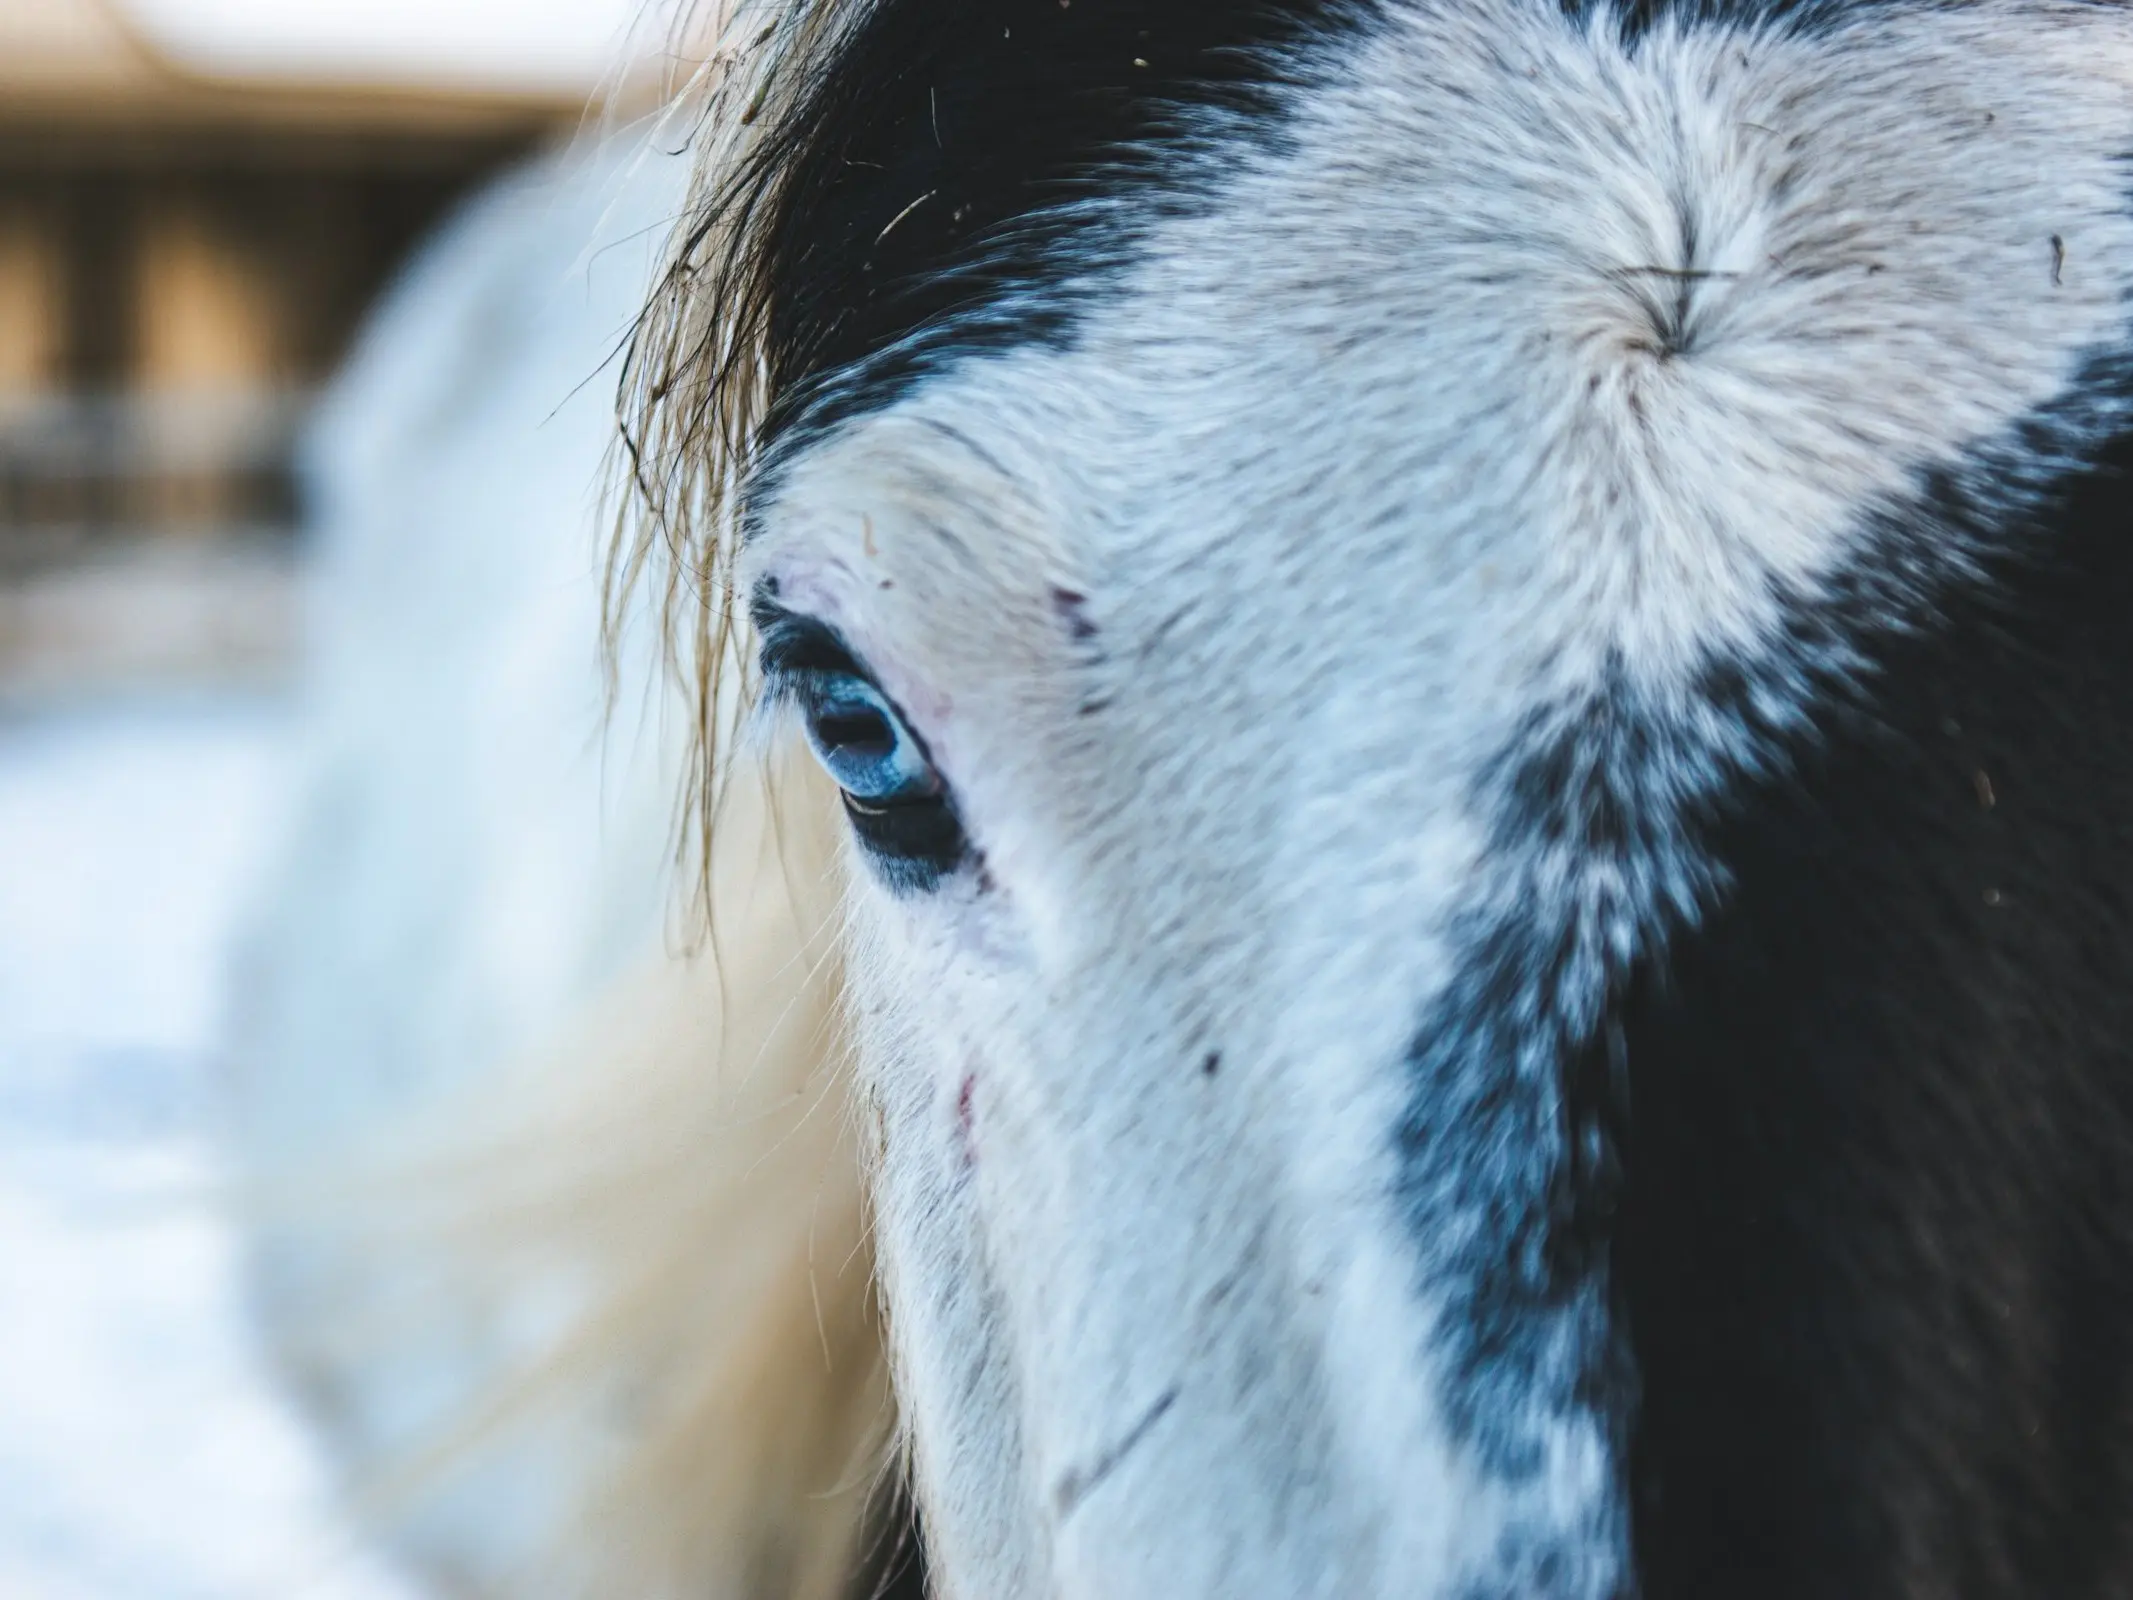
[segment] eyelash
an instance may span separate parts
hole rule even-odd
[[[915,891],[931,889],[971,854],[951,794],[920,738],[899,709],[833,631],[824,624],[759,600],[753,609],[766,685],[774,696],[798,707],[814,754],[841,790],[847,816],[865,853],[892,888]]]

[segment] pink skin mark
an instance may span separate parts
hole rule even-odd
[[[974,1109],[975,1073],[965,1075],[961,1083],[956,1102],[956,1127],[965,1166],[974,1166],[977,1158],[974,1136]]]

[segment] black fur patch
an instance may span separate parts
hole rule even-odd
[[[773,395],[765,436],[812,432],[895,397],[917,376],[969,352],[1068,339],[1087,293],[1130,257],[1147,222],[1202,195],[1218,169],[1191,157],[1221,144],[1278,138],[1281,86],[1302,81],[1311,60],[1368,13],[1367,0],[883,0],[867,8],[815,74],[793,117],[770,137],[777,189],[762,248],[771,301],[767,343]]]
[[[846,1600],[927,1600],[930,1587],[921,1523],[909,1484],[900,1470],[888,1483],[877,1488],[862,1540],[865,1557],[846,1591]]]
[[[1854,1595],[2096,1597],[2133,1590],[2133,622],[2133,445],[2122,441],[2032,518],[2004,531],[1976,576],[1944,588],[1918,628],[1874,640],[1874,671],[1825,699],[1780,775],[1738,794],[1711,818],[1707,848],[1732,881],[1701,927],[1637,970],[1619,1010],[1632,1103],[1615,1271],[1643,1385],[1634,1453],[1635,1518],[1646,1600]]]
[[[1700,752],[1659,732],[1671,719],[1609,686],[1494,773],[1506,852],[1569,849],[1635,868],[1677,827],[1678,881],[1645,884],[1663,916],[1624,946],[1601,912],[1570,935],[1525,918],[1475,930],[1465,971],[1415,1045],[1416,1109],[1401,1134],[1418,1240],[1452,1288],[1447,1410],[1494,1470],[1513,1479],[1536,1467],[1532,1417],[1585,1410],[1621,1454],[1641,1600],[1849,1595],[2100,1596],[2133,1592],[2133,485],[2133,438],[2069,467],[2060,451],[2129,390],[2123,372],[2103,371],[2063,413],[2017,430],[2000,470],[1936,478],[1880,527],[1877,555],[1840,593],[1793,609],[1790,695],[1738,668],[1713,670],[1696,700],[1753,743],[1719,787],[1669,817],[1646,774],[1692,768]]]

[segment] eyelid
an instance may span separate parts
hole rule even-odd
[[[818,619],[780,606],[759,591],[751,602],[750,615],[759,637],[758,657],[770,696],[778,701],[806,708],[813,692],[841,677],[855,681],[878,703],[932,774],[937,786],[945,789],[926,739],[834,628]]]
[[[787,610],[759,589],[749,610],[758,638],[758,656],[768,697],[810,715],[843,684],[846,693],[870,706],[889,723],[895,742],[885,756],[889,774],[904,776],[896,794],[859,795],[836,773],[834,758],[817,743],[815,755],[839,786],[846,814],[868,860],[893,892],[924,893],[972,857],[951,788],[934,762],[925,740],[836,630],[820,620]],[[810,721],[810,743],[820,730]]]
[[[750,615],[758,636],[758,660],[767,679],[786,680],[812,673],[845,674],[873,683],[873,674],[865,668],[836,630],[818,619],[788,610],[759,595],[751,602]]]

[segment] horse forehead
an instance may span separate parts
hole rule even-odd
[[[1582,604],[1599,621],[1588,651],[1682,663],[1717,640],[1752,637],[1772,581],[1809,586],[1844,556],[1857,514],[1963,456],[2066,391],[2092,354],[2121,340],[2132,238],[2118,158],[2128,132],[2126,26],[2113,15],[2004,4],[1949,10],[1887,8],[1820,30],[1665,24],[1634,40],[1542,7],[1423,6],[1392,10],[1282,109],[1283,138],[1189,156],[1222,168],[1199,203],[1138,227],[1131,260],[1093,281],[1058,266],[1076,320],[1070,339],[986,340],[798,451],[781,474],[781,500],[824,536],[876,544],[901,513],[928,524],[902,604],[974,602],[992,616],[1036,615],[1050,594],[1108,590],[1123,609],[1177,591],[1369,565],[1387,582],[1505,586]]]
[[[1091,315],[1117,300],[1121,275],[1160,250],[1178,217],[1309,198],[1325,233],[1307,259],[1321,268],[1339,246],[1364,247],[1394,219],[1376,197],[1428,209],[1431,189],[1468,213],[1440,219],[1496,268],[1494,253],[1554,244],[1550,223],[1597,227],[1600,254],[1650,248],[1656,221],[1738,230],[1725,211],[1728,182],[1759,176],[1775,188],[1827,171],[1832,145],[1916,147],[1909,201],[1964,184],[1977,160],[2009,155],[2041,114],[2078,139],[2098,136],[2095,104],[2056,104],[2071,77],[2124,83],[2123,25],[2104,12],[2014,0],[1955,8],[1897,5],[1633,7],[1660,17],[1631,36],[1609,6],[1572,16],[1551,0],[1408,0],[1361,6],[1299,0],[1255,5],[1003,4],[997,34],[930,0],[874,0],[853,43],[824,65],[822,91],[801,105],[776,218],[758,243],[774,288],[769,362],[786,386],[771,431],[805,431],[901,397],[916,378],[963,360],[1029,344],[1071,344]],[[1235,180],[1287,168],[1287,194]],[[1985,140],[1995,108],[2015,114]]]

